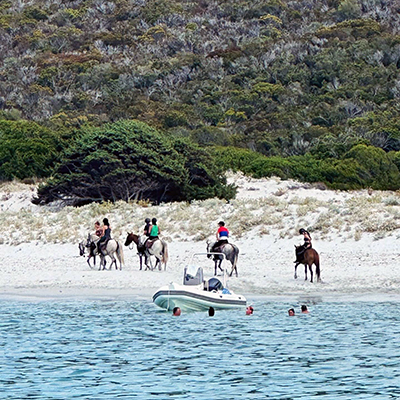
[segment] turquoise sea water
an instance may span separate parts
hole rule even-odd
[[[254,301],[255,315],[246,316],[244,310],[217,311],[213,318],[203,313],[195,313],[174,317],[145,301],[68,301],[37,302],[1,301],[0,340],[0,399],[207,399],[400,399],[400,302],[323,302],[308,305],[312,314],[287,317],[287,309],[293,306],[298,312],[300,304],[283,301]]]

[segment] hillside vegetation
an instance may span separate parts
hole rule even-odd
[[[290,177],[312,182],[320,181],[331,187],[346,189],[370,186],[379,189],[399,189],[400,111],[400,9],[397,1],[377,0],[218,0],[213,1],[167,0],[82,0],[70,1],[48,0],[0,2],[0,118],[27,124],[26,136],[21,136],[16,150],[10,142],[9,128],[0,127],[0,144],[7,143],[9,150],[0,150],[0,178],[48,177],[64,156],[59,152],[76,141],[82,130],[122,120],[139,120],[167,135],[187,139],[202,146],[220,146],[211,152],[226,169],[239,169],[252,175]],[[35,165],[21,172],[13,167],[28,164],[22,149],[30,143],[34,146]],[[250,157],[251,163],[239,164],[243,158]],[[41,147],[39,140],[50,144]]]

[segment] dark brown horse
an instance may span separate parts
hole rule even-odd
[[[308,250],[303,251],[303,246],[295,246],[296,257],[294,278],[297,279],[297,267],[300,263],[305,265],[305,280],[307,280],[307,268],[308,266],[311,276],[310,282],[313,283],[313,274],[312,265],[315,264],[316,268],[317,281],[321,283],[320,272],[320,268],[319,255],[315,249],[311,248],[307,249]]]
[[[140,263],[140,270],[142,270],[143,261],[143,257],[145,258],[145,262],[146,268],[147,270],[147,262],[146,257],[145,248],[144,244],[142,244],[138,235],[131,233],[128,232],[128,235],[124,244],[125,246],[129,246],[131,243],[135,243],[137,249],[137,253],[139,257]]]

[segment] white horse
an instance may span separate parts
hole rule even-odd
[[[122,270],[122,265],[125,265],[124,261],[123,248],[122,244],[117,241],[113,239],[108,240],[106,246],[102,248],[102,253],[99,253],[97,249],[97,242],[101,239],[94,234],[89,234],[88,236],[87,243],[86,247],[90,248],[90,254],[99,255],[101,260],[99,270],[106,270],[106,256],[109,256],[111,259],[111,264],[109,269],[111,269],[114,263],[117,270],[118,268],[116,256],[120,264],[120,270]]]
[[[168,248],[167,243],[161,239],[157,239],[152,242],[151,247],[146,247],[145,252],[148,257],[145,257],[145,263],[148,268],[147,260],[151,261],[150,262],[150,267],[152,271],[158,265],[159,270],[163,269],[162,268],[162,262],[164,265],[164,272],[166,269],[168,258]],[[156,259],[156,263],[154,267],[152,266],[151,255],[154,255]]]

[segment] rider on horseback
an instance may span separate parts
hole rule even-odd
[[[221,221],[218,223],[219,227],[216,234],[217,242],[212,246],[211,251],[212,252],[216,252],[217,249],[221,246],[228,243],[229,233],[228,229],[225,226],[225,225],[224,221]]]
[[[144,251],[146,243],[148,240],[150,235],[151,229],[152,226],[150,222],[151,222],[150,218],[146,218],[145,221],[145,225],[143,229],[143,236],[139,236],[139,245],[143,250]]]
[[[144,236],[149,237],[150,235],[151,227],[150,218],[146,218],[145,220],[144,233],[143,231],[144,235]]]
[[[149,248],[156,239],[160,239],[159,238],[158,236],[161,232],[157,224],[157,220],[156,218],[152,218],[152,223],[150,226],[150,233],[148,238],[146,241],[146,246]]]
[[[111,237],[111,230],[109,222],[107,218],[104,218],[103,221],[103,229],[104,233],[103,235],[97,243],[97,251],[104,256],[103,249],[106,245],[109,239],[110,241]]]
[[[310,233],[303,228],[302,227],[299,231],[299,234],[302,234],[304,238],[304,244],[296,250],[296,254],[297,258],[294,262],[295,263],[298,261],[299,257],[300,256],[304,254],[306,250],[312,248],[311,237]]]
[[[103,236],[104,233],[100,223],[99,221],[96,221],[94,225],[95,231],[95,235],[99,237]]]

